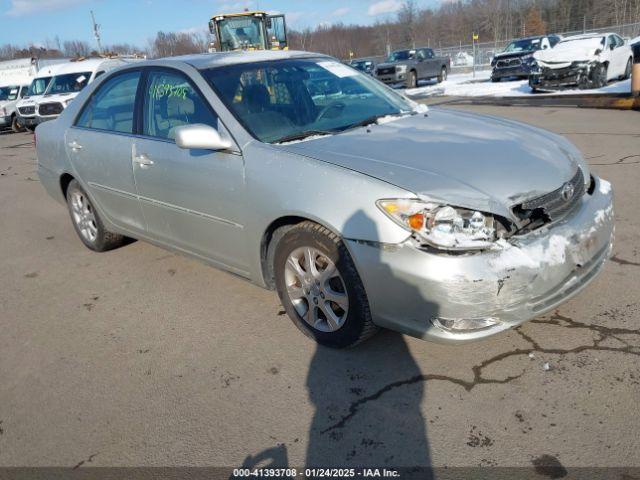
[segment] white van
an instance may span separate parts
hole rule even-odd
[[[45,91],[43,96],[37,99],[35,111],[36,115],[35,122],[37,124],[57,118],[62,112],[73,100],[83,88],[105,72],[140,59],[116,57],[118,58],[102,58],[80,59],[59,66]]]
[[[0,129],[10,128],[17,133],[21,128],[17,118],[16,105],[19,100],[26,95],[29,86],[16,84],[17,85],[10,85],[0,86]]]
[[[64,64],[58,64],[56,65],[51,65],[41,69],[31,83],[26,93],[23,98],[19,99],[16,106],[17,111],[18,123],[23,127],[34,130],[36,125],[36,112],[37,100],[43,96],[53,77],[61,68]]]

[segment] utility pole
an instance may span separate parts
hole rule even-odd
[[[99,30],[101,26],[97,24],[95,18],[93,11],[91,9],[91,15],[93,26],[94,35],[98,46],[98,53],[102,54],[102,49]]]

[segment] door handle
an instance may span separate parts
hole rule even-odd
[[[146,154],[135,155],[133,161],[137,164],[142,168],[150,167],[150,166],[154,165],[154,163]]]
[[[75,140],[69,143],[68,144],[69,148],[71,148],[74,152],[82,149],[83,147]]]

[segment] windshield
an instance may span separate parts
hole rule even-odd
[[[263,49],[265,45],[262,24],[262,19],[258,17],[232,17],[221,20],[218,24],[220,35],[221,50],[236,50],[250,48]]]
[[[11,101],[16,100],[18,96],[19,86],[6,86],[4,87],[0,87],[0,101]]]
[[[391,62],[402,61],[414,58],[415,54],[415,50],[402,50],[404,51],[400,51],[392,52],[387,59],[388,62]]]
[[[373,62],[371,61],[355,61],[351,63],[351,66],[359,70],[364,71],[365,71],[372,68],[373,66]]]
[[[513,53],[518,52],[529,52],[539,50],[541,49],[541,39],[525,39],[512,42],[507,46],[504,52],[509,52]]]
[[[416,105],[370,77],[334,60],[326,59],[292,59],[283,61],[242,64],[205,70],[203,74],[230,110],[253,136],[264,142],[277,142],[296,135],[336,133],[372,118],[371,123],[378,117],[412,112]]]
[[[27,96],[43,95],[52,77],[43,77],[34,79],[28,89]]]
[[[86,86],[91,75],[91,72],[80,72],[78,73],[73,73],[56,76],[53,77],[46,91],[47,94],[57,94],[78,92]]]

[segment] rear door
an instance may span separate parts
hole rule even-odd
[[[192,80],[180,70],[155,68],[149,70],[140,104],[142,111],[142,135],[136,139],[133,152],[134,173],[140,200],[150,235],[162,242],[206,258],[241,274],[246,273],[246,253],[241,213],[244,207],[244,161],[237,148],[228,151],[186,150],[178,147],[175,142],[175,128],[183,125],[205,124],[218,129],[222,136],[228,138],[228,134],[210,105]]]
[[[145,224],[137,196],[131,160],[134,126],[134,114],[137,90],[140,85],[141,74],[140,70],[127,70],[107,79],[89,98],[73,126],[66,132],[66,145],[68,153],[79,176],[89,194],[112,223],[128,230],[140,232],[145,231]]]
[[[424,61],[427,71],[426,76],[431,77],[435,77],[438,75],[440,66],[436,58],[434,53],[432,49],[426,48],[428,49],[423,49],[425,58],[426,58],[425,63]]]

